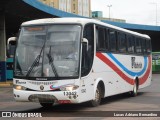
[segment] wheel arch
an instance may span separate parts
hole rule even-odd
[[[100,79],[96,79],[94,89],[94,94],[96,90],[96,89],[98,86],[99,85],[101,89],[102,93],[102,98],[104,98],[105,94],[105,87],[104,82],[102,78],[98,78]]]

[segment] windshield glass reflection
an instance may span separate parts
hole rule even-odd
[[[80,35],[81,27],[78,25],[51,25],[49,26],[41,26],[23,27],[20,34],[16,51],[15,60],[15,76],[28,77],[57,77],[55,78],[64,77],[74,77],[78,76],[79,70],[79,63],[80,41]]]

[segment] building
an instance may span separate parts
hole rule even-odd
[[[123,19],[107,18],[104,18],[103,16],[103,12],[101,11],[93,11],[92,14],[92,18],[95,19],[102,20],[106,20],[116,22],[120,22],[125,23],[127,21]]]
[[[93,11],[92,14],[92,18],[102,18],[103,16],[103,12],[101,11]]]
[[[60,10],[67,12],[76,14],[81,16],[90,17],[91,5],[90,0],[38,0],[45,4],[51,7],[53,7]]]

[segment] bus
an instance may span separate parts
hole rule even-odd
[[[114,95],[128,92],[132,96],[136,96],[139,89],[149,86],[151,84],[152,72],[151,59],[152,61],[151,48],[151,41],[149,36],[124,29],[93,19],[81,18],[47,18],[45,19],[40,19],[22,23],[20,34],[17,40],[17,42],[14,63],[14,78],[13,82],[14,86],[13,90],[14,92],[14,97],[16,101],[34,102],[38,102],[43,107],[50,107],[56,104],[70,104],[87,102],[92,106],[98,106],[103,98]]]
[[[153,73],[160,72],[160,52],[152,52],[152,71]]]

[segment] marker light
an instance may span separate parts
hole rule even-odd
[[[68,86],[64,86],[59,89],[62,91],[72,91],[77,89],[78,88],[80,87],[76,85],[66,85]]]

